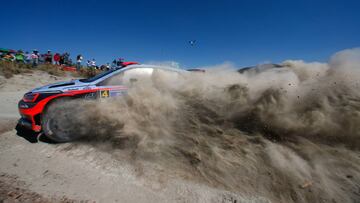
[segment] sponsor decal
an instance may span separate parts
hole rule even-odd
[[[97,95],[95,92],[91,92],[93,93],[89,93],[84,96],[85,99],[96,99]]]
[[[127,93],[126,92],[126,91],[112,90],[110,92],[110,97],[116,97],[121,96]]]
[[[105,98],[110,97],[110,93],[109,90],[101,90],[100,92],[100,96],[101,98]]]

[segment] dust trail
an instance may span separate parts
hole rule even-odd
[[[103,149],[115,154],[124,156],[144,173],[154,176],[177,177],[208,184],[212,186],[251,196],[260,196],[276,202],[355,202],[360,200],[360,95],[359,87],[360,79],[360,49],[343,50],[333,56],[328,63],[307,63],[303,61],[284,61],[281,67],[266,68],[258,72],[248,71],[242,74],[237,73],[233,68],[218,68],[210,69],[205,73],[192,73],[184,76],[177,80],[169,80],[167,75],[158,75],[151,81],[139,82],[129,93],[128,97],[96,103],[91,102],[82,105],[86,110],[76,114],[76,129],[86,134],[92,144],[109,143]]]

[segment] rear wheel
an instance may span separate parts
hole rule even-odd
[[[73,115],[73,111],[75,107],[72,103],[70,99],[58,99],[48,105],[43,114],[41,122],[43,132],[47,137],[56,142],[60,143],[73,141],[81,137],[76,133],[75,126],[72,121],[74,117]]]

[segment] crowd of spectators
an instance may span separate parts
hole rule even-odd
[[[67,52],[60,54],[61,53],[57,53],[53,54],[50,49],[45,53],[41,54],[38,50],[34,49],[30,54],[28,51],[25,52],[21,50],[15,51],[16,50],[6,49],[0,49],[0,60],[5,61],[9,61],[19,63],[29,64],[35,67],[40,64],[52,64],[62,66],[76,66],[77,70],[79,70],[82,66],[82,62],[83,58],[81,54],[79,54],[76,58],[76,63],[75,65],[70,57],[70,54]]]
[[[38,50],[34,50],[30,53],[27,51],[25,52],[21,50],[15,51],[16,50],[6,49],[0,49],[0,60],[7,61],[11,61],[19,63],[31,64],[35,67],[40,64],[50,64],[61,65],[72,66],[74,65],[70,57],[70,54],[66,52],[62,54],[58,53],[53,54],[50,49],[45,53],[41,54]],[[77,61],[80,62],[81,65],[81,61]]]
[[[53,54],[51,50],[49,50],[45,53],[41,53],[35,49],[30,53],[27,51],[25,52],[21,50],[15,51],[17,50],[5,49],[0,49],[0,60],[5,61],[9,61],[19,63],[28,64],[34,67],[38,66],[40,64],[52,64],[62,66],[69,66],[76,67],[77,70],[80,70],[80,68],[84,67],[82,64],[84,57],[80,54],[76,56],[76,60],[75,64],[70,57],[70,54],[67,52],[61,54],[57,53]],[[107,70],[115,68],[123,67],[124,59],[121,58],[113,60],[112,64],[108,63],[98,66],[94,58],[91,60],[87,60],[86,67],[104,70]]]

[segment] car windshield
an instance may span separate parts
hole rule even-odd
[[[111,70],[109,70],[101,73],[93,77],[86,79],[80,79],[81,82],[88,83],[93,82],[99,79],[100,78],[101,78],[117,70],[115,69]]]
[[[147,78],[151,78],[152,73],[154,69],[152,68],[132,68],[112,75],[106,79],[98,83],[97,86],[116,85],[128,85],[133,84],[134,81],[143,80]]]

